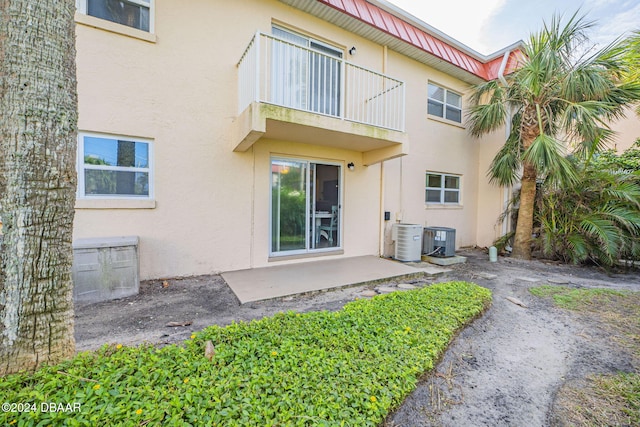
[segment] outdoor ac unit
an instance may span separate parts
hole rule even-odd
[[[420,261],[421,259],[422,237],[423,229],[421,225],[417,224],[394,224],[392,230],[392,239],[395,240],[395,259],[401,261]]]
[[[426,227],[424,230],[424,238],[423,253],[430,256],[441,257],[450,257],[455,255],[455,236],[456,230],[452,228],[440,227]]]

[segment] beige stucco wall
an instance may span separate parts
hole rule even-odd
[[[344,257],[379,253],[380,195],[381,165],[363,166],[360,152],[279,141],[261,140],[246,152],[233,152],[233,123],[237,115],[237,62],[256,30],[270,33],[272,21],[287,24],[346,48],[357,43],[359,53],[353,60],[382,72],[382,48],[318,19],[276,1],[245,1],[220,4],[203,0],[190,2],[187,8],[179,2],[156,2],[155,21],[155,43],[78,23],[77,28],[78,87],[80,112],[79,130],[145,138],[153,140],[155,204],[78,200],[73,238],[135,235],[140,237],[140,266],[142,279],[203,274],[270,265],[268,250],[270,156],[274,154],[335,162],[343,166],[343,207]],[[355,172],[345,169],[348,162],[355,162]],[[299,262],[302,258],[281,262]]]
[[[81,15],[77,29],[79,130],[145,138],[153,140],[154,203],[78,200],[73,238],[139,235],[141,279],[204,274],[310,260],[306,257],[273,259],[269,255],[269,198],[272,155],[342,165],[342,216],[343,250],[327,257],[390,254],[390,225],[396,221],[457,228],[457,246],[487,245],[497,236],[493,225],[502,205],[502,190],[488,185],[484,174],[500,138],[474,141],[463,126],[432,119],[426,115],[427,85],[428,80],[464,94],[469,88],[465,83],[275,0],[247,0],[217,4],[204,0],[194,0],[185,8],[181,2],[156,2],[154,36],[138,38],[90,26],[86,23],[118,29]],[[237,62],[256,31],[270,33],[272,22],[289,27],[342,48],[348,61],[405,81],[407,94],[406,117],[409,155],[366,167],[360,151],[261,138],[245,152],[235,152],[234,122],[239,114],[237,106]],[[461,206],[427,206],[424,201],[425,171],[459,174],[462,178]],[[356,57],[345,53],[351,46],[357,46]],[[391,211],[391,221],[383,221],[383,211]],[[356,165],[353,172],[345,167],[350,161]]]
[[[456,247],[478,245],[487,246],[495,239],[494,223],[502,208],[501,196],[504,191],[488,184],[485,174],[491,159],[499,147],[500,141],[493,136],[478,141],[470,136],[464,123],[458,124],[427,115],[427,82],[431,82],[464,95],[468,93],[470,87],[463,82],[441,72],[415,62],[394,52],[389,52],[389,73],[400,76],[407,84],[407,127],[410,137],[410,155],[385,162],[385,192],[384,205],[386,210],[391,212],[391,220],[385,225],[386,235],[384,253],[392,256],[391,229],[393,222],[415,223],[425,226],[442,226],[456,229]],[[427,171],[431,172],[461,175],[461,205],[434,205],[425,203],[425,175]]]
[[[511,225],[498,222],[499,215],[504,211],[511,196],[510,190],[490,183],[487,174],[490,165],[495,155],[500,148],[504,144],[506,136],[504,130],[500,130],[488,135],[483,136],[481,140],[473,142],[479,146],[478,162],[477,195],[478,193],[477,210],[477,227],[476,244],[481,247],[489,247],[496,239],[500,237],[508,231],[506,227]]]
[[[628,108],[624,117],[610,125],[617,132],[612,144],[613,146],[619,153],[631,147],[640,136],[640,118],[635,111],[635,107],[633,108]]]

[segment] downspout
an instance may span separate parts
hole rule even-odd
[[[506,68],[511,51],[509,50],[507,51],[506,51],[503,57],[500,67],[498,71],[498,78],[503,85],[507,86],[507,83],[505,78],[504,77],[504,72]]]
[[[504,55],[499,69],[497,78],[501,82],[504,87],[509,86],[504,76],[504,74],[511,52],[509,49]],[[505,128],[505,140],[508,139],[511,131],[511,123],[512,115],[510,109],[507,108],[507,112]],[[503,192],[503,212],[507,207],[509,202],[511,190],[510,188],[505,188]],[[503,236],[507,234],[510,226],[510,219],[507,215],[502,223],[502,234]]]
[[[385,245],[386,223],[384,215],[385,197],[385,164],[382,160],[379,167],[380,174],[379,191],[379,222],[380,226],[378,231],[379,233],[379,252],[378,256],[384,256],[385,250]]]
[[[498,73],[497,77],[504,87],[508,87],[508,83],[504,75],[508,61],[511,51],[509,50],[504,54]],[[507,109],[506,126],[506,136],[508,137],[510,133],[511,129],[511,112]]]
[[[251,146],[252,156],[252,174],[251,201],[251,213],[250,211],[251,218],[250,245],[249,264],[249,268],[254,268],[255,256],[255,235],[256,214],[255,210],[256,192],[256,179],[257,175],[256,168],[256,152],[254,146]]]
[[[379,201],[379,249],[378,247],[380,257],[384,256],[385,250],[385,243],[386,227],[387,225],[384,217],[385,197],[385,160],[380,161]],[[388,52],[388,48],[385,44],[382,48],[382,73],[386,74],[387,70]]]

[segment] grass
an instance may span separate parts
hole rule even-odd
[[[628,352],[632,364],[635,368],[634,372],[622,372],[611,375],[593,375],[575,384],[569,384],[562,388],[559,395],[561,417],[566,425],[597,426],[640,425],[640,292],[620,291],[605,289],[574,289],[562,286],[543,285],[529,289],[532,294],[544,298],[551,298],[557,306],[583,314],[593,319],[595,324],[599,324],[610,338],[612,347],[616,347]]]
[[[530,291],[533,295],[540,297],[551,297],[556,305],[566,309],[578,311],[588,311],[601,304],[610,304],[618,301],[619,298],[629,294],[628,292],[606,289],[574,289],[562,286],[542,285],[542,286],[531,288]]]
[[[151,347],[106,346],[96,352],[82,353],[72,360],[56,366],[43,368],[35,373],[9,376],[0,383],[0,393],[6,402],[71,404],[80,403],[82,409],[74,413],[53,411],[6,412],[0,413],[0,425],[161,425],[184,426],[209,425],[232,426],[337,426],[376,426],[415,388],[418,378],[431,369],[457,331],[487,308],[491,300],[490,291],[468,282],[448,282],[413,291],[402,292],[351,302],[338,312],[284,313],[248,323],[235,323],[226,327],[211,326],[196,334],[183,346]],[[209,340],[216,350],[209,361],[204,350]]]
[[[553,425],[564,425],[589,427],[612,426],[640,426],[640,375],[636,373],[620,373],[616,375],[592,375],[583,380],[574,381],[562,387],[557,396],[556,413],[554,418],[558,421]]]

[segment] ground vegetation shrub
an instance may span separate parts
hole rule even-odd
[[[7,376],[0,383],[0,394],[4,401],[24,405],[0,413],[0,425],[161,425],[184,426],[216,425],[223,426],[376,426],[414,389],[419,378],[432,368],[457,331],[487,308],[491,300],[490,290],[465,282],[448,282],[414,290],[353,301],[337,312],[282,313],[256,321],[209,327],[195,334],[183,345],[171,345],[161,348],[146,345],[135,347],[108,345],[95,352],[82,353],[70,361],[29,374]],[[81,404],[80,410],[42,411],[42,402],[58,404]],[[207,342],[213,345],[206,354]],[[24,404],[36,404],[25,410]]]

